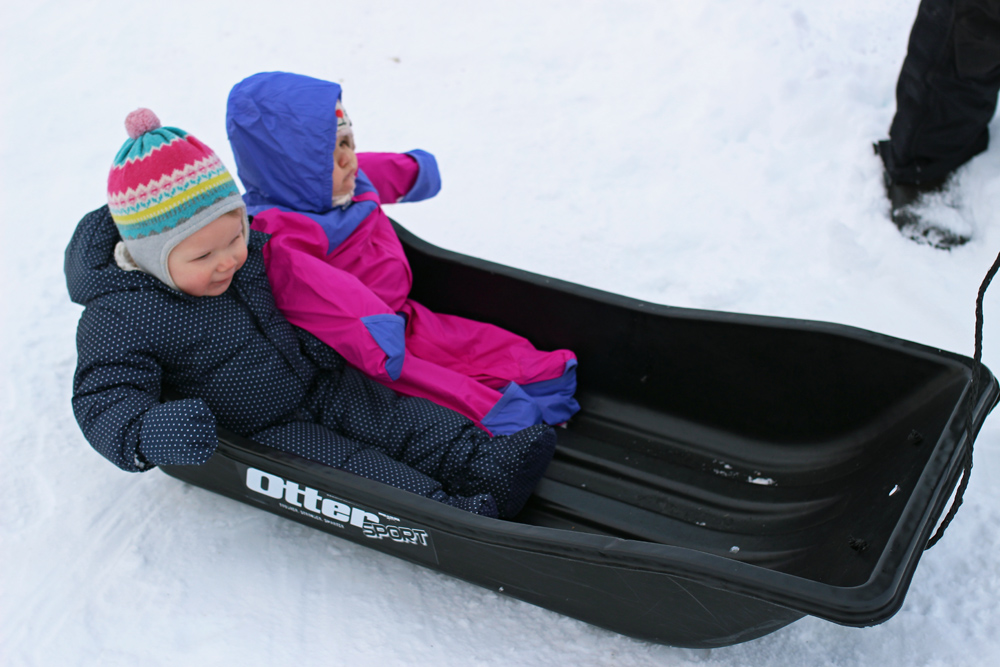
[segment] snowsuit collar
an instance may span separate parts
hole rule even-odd
[[[65,252],[64,270],[71,301],[84,306],[94,299],[113,293],[143,290],[153,290],[166,292],[179,299],[190,300],[198,299],[170,287],[151,275],[141,271],[126,271],[119,268],[114,256],[114,250],[120,238],[106,204],[84,217],[79,224]],[[264,275],[264,270],[261,251],[269,236],[259,231],[251,231],[248,243],[248,258],[246,263],[234,276],[234,286],[251,279],[257,273]]]

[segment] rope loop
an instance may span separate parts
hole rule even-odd
[[[925,550],[934,546],[943,536],[945,531],[953,519],[962,503],[973,465],[973,445],[974,441],[973,418],[980,383],[982,350],[983,314],[983,301],[985,293],[993,278],[1000,268],[1000,253],[984,278],[978,293],[975,313],[976,319],[974,357],[970,390],[965,422],[966,430],[966,451],[963,464],[962,478],[956,491],[955,498],[948,512],[935,533],[927,542]]]

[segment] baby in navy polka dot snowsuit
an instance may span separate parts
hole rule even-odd
[[[73,411],[87,439],[101,454],[126,471],[143,471],[160,464],[183,465],[205,463],[217,447],[216,424],[270,446],[484,515],[510,517],[519,511],[544,472],[555,447],[555,433],[544,424],[493,439],[465,417],[421,398],[403,397],[347,366],[342,357],[310,334],[288,323],[277,309],[264,268],[262,249],[268,238],[259,232],[249,232],[247,259],[222,295],[194,297],[171,287],[146,271],[124,271],[114,258],[120,232],[106,206],[83,217],[66,251],[65,272],[71,299],[85,307],[77,330],[78,363],[73,392]],[[175,389],[185,399],[160,403],[163,388]]]

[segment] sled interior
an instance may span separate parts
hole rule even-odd
[[[963,428],[971,371],[968,359],[874,333],[838,325],[657,306],[446,252],[396,226],[414,273],[413,298],[431,309],[494,323],[527,337],[541,349],[570,348],[579,356],[577,395],[583,410],[559,431],[559,448],[546,476],[518,519],[518,523],[686,548],[739,561],[828,587],[857,588],[877,575],[893,578],[904,592],[921,550],[959,475],[958,437],[945,437]],[[996,381],[984,368],[975,429],[996,401]],[[890,546],[910,551],[909,557],[887,553]]]
[[[734,644],[770,633],[808,614],[847,625],[871,625],[889,619],[901,605],[922,550],[949,501],[971,441],[1000,394],[996,380],[985,368],[972,392],[972,359],[842,325],[658,306],[444,251],[396,226],[414,274],[413,298],[434,310],[491,322],[525,336],[542,349],[570,348],[579,356],[577,396],[583,409],[560,432],[556,456],[526,507],[513,522],[480,517],[223,432],[215,455],[202,466],[162,466],[167,474],[301,523],[628,636],[679,646],[708,648]]]

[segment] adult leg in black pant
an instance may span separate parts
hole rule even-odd
[[[911,33],[907,52],[897,85],[897,109],[889,132],[890,138],[876,145],[885,167],[885,181],[891,204],[892,219],[904,232],[943,247],[964,243],[968,238],[935,227],[934,220],[921,219],[920,200],[924,195],[942,190],[954,170],[987,148],[989,137],[987,126],[996,109],[1000,80],[1000,0],[922,0]]]

